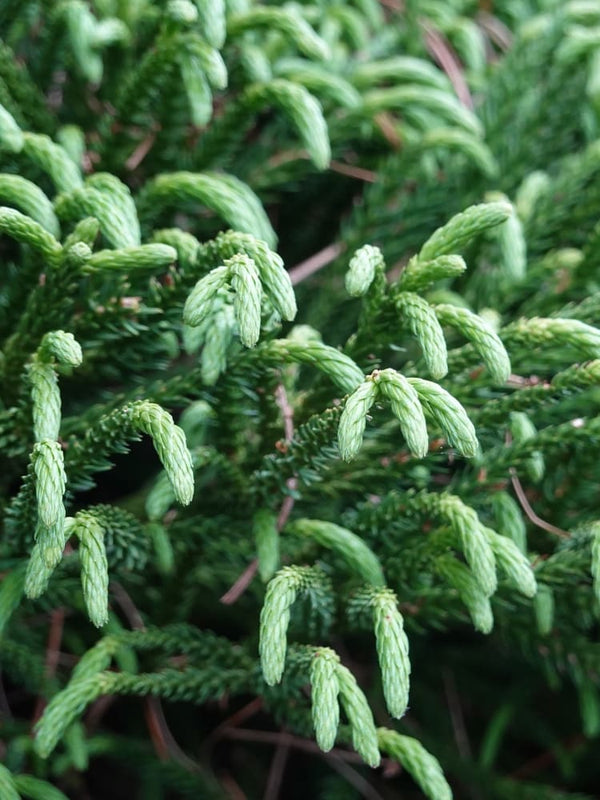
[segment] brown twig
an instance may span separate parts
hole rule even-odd
[[[383,800],[382,796],[373,788],[365,778],[352,767],[337,756],[334,756],[328,759],[328,764],[336,771],[350,784],[354,787],[359,794],[367,800]]]
[[[344,776],[360,793],[367,800],[382,800],[381,796],[363,777],[350,767],[349,763],[364,764],[361,756],[356,753],[339,748],[335,748],[326,753],[321,750],[315,742],[284,732],[271,732],[255,730],[234,728],[227,731],[224,735],[237,740],[276,745],[279,747],[284,746],[319,756],[325,760],[334,769]],[[395,775],[397,769],[397,763],[390,759],[384,758],[381,763],[382,768]]]
[[[344,244],[335,242],[331,244],[312,256],[289,270],[290,279],[293,285],[297,285],[329,264],[337,258],[344,251]]]
[[[446,74],[452,85],[461,104],[472,110],[474,106],[473,101],[458,58],[446,38],[428,22],[421,20],[420,24],[425,34],[425,43],[428,50]]]
[[[226,605],[230,605],[234,604],[249,586],[257,572],[258,568],[258,559],[254,558],[237,579],[227,592],[220,597],[220,602]]]
[[[148,729],[157,755],[161,761],[169,757],[176,761],[189,771],[199,772],[200,768],[193,760],[189,758],[179,745],[171,732],[165,717],[160,699],[153,697],[145,697],[145,716]],[[139,611],[123,586],[118,581],[112,581],[110,585],[113,596],[121,608],[131,627],[136,630],[146,630],[145,625]]]
[[[588,740],[584,734],[580,733],[572,736],[565,742],[560,743],[560,750],[555,747],[551,750],[546,751],[526,762],[520,767],[509,774],[510,779],[521,779],[529,777],[551,766],[556,761],[558,752],[570,751],[587,742]]]
[[[277,530],[280,531],[284,528],[289,518],[295,502],[295,498],[291,495],[287,495],[282,502],[276,523]],[[291,478],[286,481],[286,486],[291,490],[295,490],[297,487],[297,478]]]
[[[284,425],[284,439],[286,443],[291,443],[294,433],[294,415],[293,410],[288,400],[284,386],[280,383],[277,387],[275,393],[276,401],[281,411]],[[285,496],[282,502],[276,523],[277,530],[281,531],[287,522],[293,508],[295,501],[294,496],[291,494]],[[297,477],[292,477],[287,480],[286,485],[288,489],[292,491],[297,488]]]
[[[154,127],[140,143],[126,161],[125,164],[126,168],[131,171],[135,170],[141,163],[151,150],[155,142],[158,131],[158,128]]]
[[[512,466],[509,470],[511,478],[511,482],[520,503],[526,515],[534,525],[546,531],[554,534],[562,538],[570,538],[570,534],[566,531],[555,526],[539,517],[532,508],[527,498],[515,469]]]
[[[542,380],[539,376],[535,375],[527,376],[522,376],[515,374],[511,374],[506,382],[506,387],[513,388],[520,388],[536,386],[543,384],[545,388],[550,388],[550,383]]]
[[[397,124],[392,115],[388,112],[380,112],[374,115],[373,120],[381,132],[384,137],[394,150],[400,150],[402,146],[402,139]]]
[[[158,713],[157,708],[161,703],[156,698],[150,697],[146,697],[144,703],[144,715],[146,723],[157,757],[162,761],[168,760],[169,756],[169,749],[165,732],[163,727],[164,717]]]
[[[279,383],[275,390],[275,400],[282,414],[284,429],[284,437],[286,442],[290,442],[292,440],[294,432],[294,424],[293,420],[294,416],[293,410],[288,401],[285,389],[282,383]]]
[[[446,667],[442,671],[442,675],[446,700],[456,743],[457,749],[461,758],[468,760],[472,758],[472,752],[466,728],[463,711],[453,674]]]
[[[257,697],[244,706],[218,725],[208,737],[207,742],[211,743],[217,740],[223,736],[225,730],[238,726],[242,723],[249,719],[262,709],[263,705],[263,698]]]
[[[116,581],[111,581],[110,586],[110,591],[123,612],[131,628],[135,630],[145,630],[145,625],[140,613],[129,595],[121,584]]]
[[[247,796],[232,776],[228,774],[225,774],[220,776],[219,780],[227,792],[231,800],[248,800]]]
[[[288,743],[282,743],[277,746],[270,768],[263,800],[277,800],[280,790],[287,761],[289,756],[290,746]]]
[[[50,617],[50,624],[46,650],[45,665],[45,677],[48,682],[55,674],[58,663],[63,632],[65,612],[63,607],[52,610]],[[37,700],[33,715],[32,726],[38,721],[42,714],[46,705],[46,699],[40,695]]]
[[[335,748],[326,753],[320,750],[316,742],[285,732],[273,732],[240,728],[230,728],[223,733],[223,737],[243,741],[247,741],[266,744],[277,745],[284,743],[294,749],[313,754],[319,755],[325,758],[337,757],[347,762],[363,764],[360,754],[339,748]]]
[[[333,171],[342,174],[370,183],[376,182],[377,178],[377,173],[371,170],[350,165],[332,159],[329,164],[329,168]]]
[[[509,28],[495,16],[485,11],[480,11],[477,17],[477,21],[481,28],[489,37],[501,50],[506,51],[511,47],[513,40],[513,35]]]
[[[116,700],[116,695],[104,695],[95,700],[89,708],[85,717],[85,725],[88,736],[95,732],[98,727],[103,716],[114,703]]]

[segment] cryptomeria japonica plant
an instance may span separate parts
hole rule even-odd
[[[600,608],[600,129],[600,5],[592,1],[419,2],[332,1],[268,5],[245,0],[0,2],[0,668],[0,799],[198,798],[339,798],[590,798],[598,779],[594,744],[600,730],[598,616]]]

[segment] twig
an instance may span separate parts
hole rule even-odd
[[[248,587],[252,581],[258,569],[258,559],[254,558],[237,579],[227,592],[220,597],[220,602],[226,605],[231,605],[235,603]]]
[[[226,605],[233,605],[250,585],[258,570],[258,559],[254,558],[233,584],[220,598],[220,602]],[[289,443],[293,438],[294,431],[293,410],[288,401],[284,386],[280,382],[275,391],[275,399],[282,413],[284,430],[284,440]],[[285,496],[280,507],[276,523],[277,530],[281,531],[287,522],[295,502],[294,498],[291,494]],[[292,491],[297,488],[297,477],[290,477],[285,484]]]
[[[284,437],[286,442],[291,442],[294,433],[293,410],[288,401],[285,389],[282,383],[279,383],[275,390],[275,399],[277,404],[281,411],[284,425]]]
[[[443,668],[442,673],[445,694],[457,749],[462,759],[468,760],[472,758],[472,752],[466,728],[462,707],[453,674],[447,668]]]
[[[447,702],[456,744],[459,754],[463,760],[472,760],[472,751],[466,727],[462,706],[453,673],[449,669],[443,668],[442,675]],[[478,788],[472,787],[469,793],[473,800],[483,800]]]
[[[222,734],[226,738],[275,745],[284,743],[295,749],[310,753],[319,755],[325,758],[337,757],[347,762],[363,764],[360,754],[338,748],[334,748],[327,753],[322,752],[315,742],[284,732],[273,732],[240,728],[230,728]]]
[[[249,719],[262,709],[263,705],[263,701],[261,697],[257,697],[244,706],[218,725],[208,737],[207,742],[214,742],[224,735],[224,731],[230,728],[239,726],[242,723]]]
[[[45,677],[47,681],[51,679],[55,673],[58,664],[64,624],[65,611],[63,607],[52,610],[50,617],[50,625],[46,650],[45,667]],[[42,714],[46,705],[46,700],[43,696],[39,696],[35,708],[33,716],[32,725],[38,721]]]
[[[515,779],[521,779],[526,778],[550,767],[557,759],[557,753],[564,750],[570,751],[583,744],[588,741],[584,734],[579,733],[572,736],[565,741],[560,743],[560,751],[556,746],[551,750],[546,751],[526,762],[521,766],[509,774],[508,778]]]
[[[155,142],[158,130],[158,128],[153,128],[148,134],[140,143],[126,161],[125,164],[126,168],[131,171],[135,170],[141,163],[151,150]]]
[[[516,472],[515,468],[511,467],[509,470],[512,484],[518,499],[525,513],[532,523],[538,527],[546,531],[554,534],[562,538],[570,538],[570,534],[566,531],[555,526],[547,522],[539,517],[532,508],[527,498]]]
[[[445,37],[428,22],[421,20],[420,24],[425,34],[425,43],[428,50],[446,74],[452,84],[460,103],[471,110],[475,107],[458,58]]]
[[[284,499],[280,508],[276,523],[277,530],[281,531],[287,522],[291,513],[296,499],[291,495],[287,495]],[[297,478],[291,478],[286,481],[286,485],[289,489],[293,490],[297,488]]]
[[[263,800],[277,800],[280,790],[287,761],[289,756],[290,746],[288,743],[282,743],[277,746],[270,768]]]
[[[380,112],[374,115],[373,120],[376,124],[384,137],[392,147],[395,150],[400,150],[402,146],[402,139],[398,129],[397,125],[392,116],[389,112]]]
[[[183,751],[174,737],[168,725],[160,699],[156,697],[146,697],[146,708],[149,716],[158,723],[157,735],[160,736],[165,748],[165,755],[172,758],[190,772],[200,773],[202,771],[199,765]]]
[[[103,716],[116,700],[116,695],[105,695],[98,698],[89,708],[85,718],[85,726],[89,736],[90,735],[95,732],[98,727]]]
[[[326,753],[320,750],[316,743],[285,732],[276,733],[263,731],[235,728],[227,731],[224,735],[233,739],[289,747],[319,756],[328,762],[330,766],[341,774],[368,800],[382,800],[381,796],[365,779],[349,766],[347,762],[360,764],[364,763],[361,757],[356,753],[339,748],[335,748]],[[381,764],[384,770],[390,770],[398,765],[391,759],[383,758]]]
[[[157,756],[162,760],[169,757],[176,761],[188,771],[199,772],[200,768],[193,760],[189,758],[179,745],[171,732],[165,717],[160,699],[153,697],[145,697],[145,715],[148,728]],[[121,584],[113,580],[110,585],[112,593],[132,628],[136,630],[145,630],[146,628],[140,613],[130,596]]]
[[[291,443],[294,433],[294,418],[293,410],[288,400],[284,386],[280,383],[277,387],[275,393],[276,402],[280,409],[282,414],[284,426],[284,439],[286,443]],[[276,523],[277,530],[281,531],[287,522],[293,508],[295,501],[294,496],[291,494],[285,496],[282,502]],[[287,480],[286,485],[291,491],[296,490],[298,481],[296,477],[292,477]]]
[[[477,22],[483,30],[490,38],[501,50],[506,51],[511,47],[513,39],[513,35],[508,27],[496,17],[486,11],[480,11],[477,17]]]
[[[226,774],[220,776],[219,780],[227,792],[231,800],[248,800],[247,796],[231,775]]]
[[[164,720],[159,714],[157,710],[157,698],[150,697],[146,697],[144,703],[144,714],[146,723],[156,754],[161,761],[168,761],[169,754],[169,750],[164,729],[162,724]]]
[[[332,243],[314,255],[289,270],[290,279],[293,285],[297,285],[323,268],[332,262],[343,252],[344,246],[342,243]]]
[[[131,628],[138,630],[145,630],[145,625],[140,613],[129,595],[121,584],[116,581],[111,581],[110,586],[110,590],[124,614]]]
[[[550,383],[542,380],[539,376],[535,375],[527,376],[522,376],[515,374],[511,374],[505,384],[508,388],[519,388],[537,386],[543,384],[545,388],[550,388]]]
[[[333,160],[329,162],[329,167],[332,171],[352,177],[356,178],[365,182],[373,183],[377,181],[377,176],[376,172],[364,168],[356,167]]]
[[[328,759],[328,764],[336,771],[345,778],[345,780],[353,786],[361,796],[368,800],[383,800],[382,796],[370,785],[368,781],[353,768],[337,756],[333,756]]]

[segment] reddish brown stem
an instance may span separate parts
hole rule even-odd
[[[357,167],[334,160],[330,162],[329,167],[332,171],[370,183],[374,183],[377,179],[377,175],[374,171],[363,168]]]
[[[288,743],[281,743],[277,748],[271,764],[270,768],[263,800],[276,800],[279,796],[286,764],[289,756],[290,746]]]
[[[527,498],[515,469],[511,467],[509,470],[512,484],[518,499],[526,515],[534,525],[546,531],[554,534],[562,538],[570,538],[570,534],[566,531],[555,526],[539,517],[532,508]]]
[[[485,11],[481,11],[478,15],[477,22],[483,30],[489,37],[501,50],[506,51],[512,46],[513,39],[513,35],[508,27],[496,17]]]
[[[126,161],[125,164],[126,168],[131,171],[135,170],[142,162],[151,150],[155,142],[158,130],[154,129],[143,139]]]
[[[242,723],[249,719],[262,709],[263,705],[263,701],[261,697],[257,697],[244,706],[218,725],[210,735],[209,740],[215,741],[222,737],[227,729],[239,726]]]
[[[179,763],[189,771],[199,771],[198,765],[186,755],[179,745],[171,732],[165,717],[160,699],[152,697],[145,697],[145,719],[156,754],[162,760],[171,758]],[[145,630],[145,625],[141,615],[130,596],[120,583],[114,580],[111,584],[112,593],[132,628],[136,630]]]
[[[448,77],[461,103],[466,107],[472,110],[474,106],[473,101],[458,58],[445,37],[428,22],[421,21],[421,26],[424,32],[426,47]]]
[[[257,572],[258,568],[258,560],[254,558],[226,593],[221,596],[220,602],[226,605],[230,605],[234,604],[249,586]]]
[[[337,258],[343,251],[344,247],[342,243],[332,243],[306,260],[289,270],[290,279],[293,285],[297,285],[329,264]]]

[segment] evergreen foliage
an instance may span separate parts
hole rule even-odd
[[[273,4],[244,0],[23,0],[0,0],[0,715],[0,800],[225,798],[461,798],[586,800],[598,789],[596,740],[600,733],[600,506],[600,5],[592,0],[420,1],[330,0]]]

